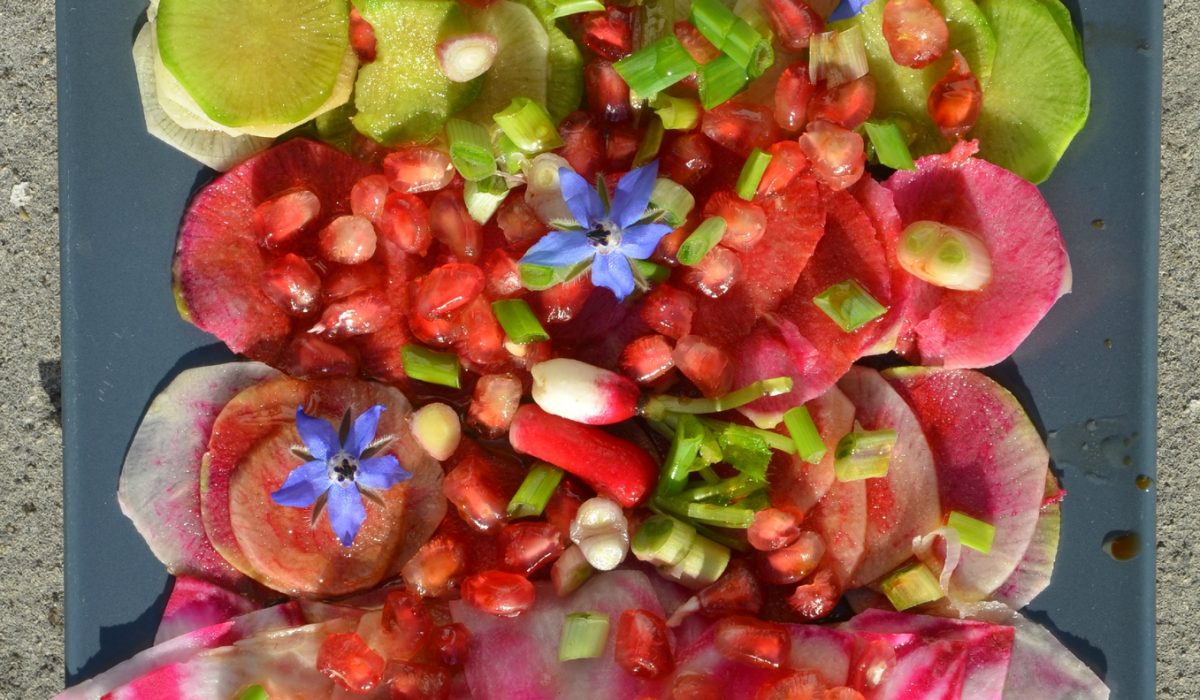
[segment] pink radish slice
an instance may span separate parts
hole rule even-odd
[[[1010,356],[1069,286],[1070,265],[1057,223],[1038,189],[1020,177],[986,161],[966,157],[961,150],[945,156],[931,156],[918,160],[916,172],[899,171],[887,181],[904,226],[920,220],[932,220],[962,228],[978,236],[987,246],[991,256],[993,275],[987,286],[976,292],[946,290],[917,280],[907,313],[910,331],[900,338],[900,353],[922,364],[959,368],[992,366]],[[888,241],[893,248],[899,239],[897,235]]]
[[[112,691],[105,700],[216,700],[234,698],[251,685],[262,685],[270,698],[302,698],[312,700],[340,697],[332,681],[317,670],[317,658],[322,640],[331,634],[353,632],[358,624],[356,619],[340,619],[327,622],[268,632],[241,641],[236,644],[206,651],[188,659],[160,667]]]
[[[465,625],[471,634],[464,671],[474,700],[590,700],[594,698],[636,698],[641,682],[615,664],[613,656],[617,623],[622,612],[628,609],[644,609],[661,616],[664,612],[647,575],[637,571],[620,570],[596,575],[568,598],[558,598],[549,582],[536,583],[536,602],[532,609],[514,618],[499,618],[480,611],[461,601],[450,602],[450,610],[454,620]],[[558,644],[566,614],[573,612],[602,612],[610,616],[609,639],[602,657],[562,663],[558,659]]]
[[[158,559],[175,575],[205,579],[246,593],[254,588],[253,583],[231,566],[210,543],[203,529],[200,505],[200,479],[201,463],[217,416],[226,403],[241,391],[266,379],[280,376],[279,372],[263,364],[251,362],[237,362],[187,370],[178,375],[151,403],[128,450],[119,481],[118,502]]]
[[[63,691],[54,700],[94,700],[112,691],[156,670],[183,663],[208,650],[227,646],[258,634],[304,624],[305,619],[299,606],[293,602],[248,613],[221,623],[190,632],[151,647],[88,681]],[[174,697],[169,695],[140,697]]]
[[[154,640],[156,645],[196,630],[223,622],[255,610],[258,606],[246,598],[234,592],[199,579],[184,577],[176,577]]]
[[[849,586],[856,587],[870,583],[892,571],[912,556],[912,540],[941,526],[941,509],[931,495],[937,492],[938,482],[932,454],[919,422],[905,401],[877,371],[854,366],[837,385],[855,406],[855,420],[866,430],[893,429],[898,434],[886,477],[865,480],[867,504],[866,546],[862,561]]]
[[[891,268],[892,304],[882,322],[885,328],[874,345],[864,350],[864,356],[885,354],[894,350],[908,323],[908,310],[917,280],[899,265],[892,242],[899,239],[904,227],[896,207],[893,193],[873,178],[865,177],[851,191],[872,221],[885,245],[888,263]]]
[[[1033,537],[1023,557],[1010,577],[990,595],[991,599],[1004,603],[1013,609],[1018,610],[1026,606],[1049,585],[1057,555],[1061,530],[1061,505],[1058,499],[1061,490],[1053,473],[1048,470],[1046,492]]]
[[[806,526],[820,534],[826,545],[826,552],[822,566],[829,566],[833,571],[840,586],[844,589],[853,580],[865,554],[868,512],[867,491],[863,481],[842,482],[835,479],[828,491],[805,519]]]
[[[776,505],[786,505],[806,513],[823,498],[833,485],[836,479],[833,466],[836,446],[840,439],[853,429],[854,407],[847,397],[835,385],[820,396],[808,402],[806,406],[826,446],[826,453],[819,463],[811,464],[796,456],[776,451],[770,470],[768,481],[772,503]]]
[[[1009,670],[1003,696],[1004,700],[1059,700],[1066,697],[1075,700],[1107,700],[1110,694],[1109,688],[1087,665],[1073,655],[1052,633],[1017,613],[1012,620],[1016,630]]]
[[[938,477],[938,488],[943,514],[954,510],[993,525],[997,531],[989,554],[963,547],[961,560],[951,579],[949,595],[955,601],[968,603],[984,600],[1011,576],[1032,542],[1044,494],[1049,455],[1042,440],[1019,403],[1008,391],[978,371],[901,368],[884,372],[884,376],[912,408],[931,446]]]

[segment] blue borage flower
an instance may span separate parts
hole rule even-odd
[[[327,421],[309,416],[299,406],[296,415],[296,428],[304,444],[292,448],[293,453],[306,462],[293,470],[283,485],[270,495],[273,501],[282,506],[305,508],[313,505],[312,521],[314,525],[322,511],[328,511],[330,526],[344,547],[350,547],[366,517],[364,497],[383,504],[378,493],[412,477],[410,472],[402,468],[397,458],[391,454],[378,456],[392,440],[391,436],[375,440],[380,415],[386,407],[376,404],[351,421],[351,413],[348,409],[338,431]]]
[[[610,289],[619,300],[633,292],[638,280],[632,262],[646,260],[652,255],[660,240],[671,231],[671,227],[654,221],[655,215],[647,216],[647,210],[657,177],[658,163],[654,162],[623,175],[610,199],[602,179],[596,188],[568,167],[560,169],[560,188],[574,221],[551,222],[556,229],[539,239],[521,259],[521,263],[557,268],[570,267],[590,262],[592,284]]]
[[[852,17],[860,13],[866,5],[870,4],[874,0],[842,0],[842,2],[838,5],[830,16],[828,21],[833,21],[845,19]]]

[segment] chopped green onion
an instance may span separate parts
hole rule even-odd
[[[731,555],[730,548],[704,536],[697,536],[695,542],[681,561],[676,566],[659,568],[661,573],[687,587],[698,590],[715,582],[724,572],[729,562]]]
[[[550,338],[527,303],[522,299],[509,299],[493,302],[492,307],[497,319],[510,341],[516,344],[526,344],[548,340]]]
[[[732,502],[745,497],[762,488],[764,481],[746,474],[740,474],[731,478],[693,488],[683,492],[677,496],[678,501],[693,502],[701,502],[715,499]]]
[[[697,538],[696,529],[691,525],[670,515],[653,515],[639,527],[631,542],[631,550],[637,559],[655,566],[674,566],[681,562]]]
[[[985,554],[990,553],[994,539],[996,530],[995,526],[957,511],[951,511],[947,522],[948,526],[957,531],[961,543],[965,546]]]
[[[493,133],[493,148],[497,158],[498,167],[504,172],[510,175],[520,174],[529,161],[528,157],[498,126]]]
[[[519,518],[540,516],[563,478],[563,470],[543,462],[538,462],[533,465],[509,503],[507,509],[508,517]]]
[[[269,695],[263,686],[255,684],[250,686],[245,689],[237,696],[236,700],[269,700]]]
[[[546,108],[537,102],[525,97],[515,97],[507,108],[494,115],[495,122],[520,150],[527,154],[536,154],[562,146],[563,142]]]
[[[699,451],[706,432],[698,420],[691,416],[684,415],[679,418],[675,427],[676,433],[663,466],[657,490],[658,495],[672,495],[682,491],[690,472],[690,468]]]
[[[697,460],[693,463],[692,472],[698,474],[706,484],[716,484],[721,481],[720,477],[711,466],[703,463],[703,460]]]
[[[706,425],[699,451],[699,460],[707,464],[715,464],[721,462],[724,458],[719,441],[716,434]]]
[[[727,55],[723,55],[697,69],[697,84],[702,105],[707,110],[713,109],[736,95],[743,90],[749,81],[749,77],[744,67]]]
[[[762,12],[762,4],[760,0],[738,0],[734,4],[733,13],[752,27],[769,42],[773,37],[773,32],[769,21]]]
[[[739,197],[747,201],[753,200],[767,168],[773,157],[760,149],[755,148],[747,159],[736,183],[735,190]]]
[[[697,265],[724,236],[727,226],[726,221],[720,217],[710,217],[700,224],[685,240],[679,249],[676,257],[680,264],[688,266]]]
[[[587,560],[581,548],[577,545],[572,545],[565,550],[552,566],[551,577],[555,592],[560,597],[564,597],[575,591],[593,575],[595,570]]]
[[[863,124],[874,150],[877,158],[882,165],[898,170],[917,170],[902,130],[893,120],[884,121],[868,121]]]
[[[732,428],[756,435],[769,445],[772,449],[784,452],[788,454],[795,454],[797,448],[793,441],[790,437],[774,432],[707,418],[699,418],[700,422],[706,427],[713,431],[720,433]]]
[[[526,263],[521,263],[518,269],[524,287],[532,291],[541,291],[552,287],[575,278],[584,272],[590,264],[587,260],[575,266],[551,267]]]
[[[496,171],[496,162],[489,133],[482,125],[465,120],[452,118],[445,124],[451,161],[460,174],[468,181],[478,181],[492,176]]]
[[[863,431],[851,432],[841,439],[836,447],[834,468],[837,479],[844,482],[882,477],[888,473],[892,452],[897,439],[896,430],[884,429],[875,431]]]
[[[686,188],[671,180],[664,178],[658,178],[656,182],[650,198],[650,208],[662,212],[660,222],[677,229],[686,222],[688,216],[695,206],[695,198]]]
[[[766,472],[772,457],[772,450],[760,433],[765,432],[730,423],[717,437],[723,453],[723,460],[734,467],[740,472],[762,481],[766,481]]]
[[[813,303],[846,332],[852,332],[885,314],[887,309],[872,297],[857,281],[851,279],[831,286],[813,298]]]
[[[772,506],[767,488],[763,487],[753,492],[738,502],[739,507],[751,510],[757,512]]]
[[[671,86],[697,71],[698,65],[674,36],[670,35],[662,38],[615,63],[614,67],[625,81],[634,95],[639,98],[649,98],[664,89]]]
[[[558,656],[560,662],[573,660],[596,658],[603,655],[609,632],[609,615],[598,612],[577,612],[566,615],[561,635]]]
[[[867,74],[869,70],[863,33],[859,24],[855,24],[842,31],[833,31],[813,35],[810,42],[809,53],[809,67],[810,81],[814,84],[824,80],[830,89],[852,81]]]
[[[670,268],[649,261],[641,260],[633,260],[633,269],[636,275],[638,275],[645,281],[649,283],[659,283],[667,280],[671,273]]]
[[[401,347],[401,357],[403,368],[407,376],[416,380],[461,389],[459,357],[455,354],[439,352],[417,345],[408,344]]]
[[[710,399],[705,398],[678,397],[666,395],[656,396],[648,400],[643,412],[648,416],[653,417],[661,415],[666,412],[685,414],[702,414],[717,413],[743,406],[764,397],[771,397],[787,393],[793,389],[793,380],[787,376],[757,381],[717,398]]]
[[[463,198],[468,211],[472,219],[482,225],[487,224],[495,214],[510,192],[506,181],[502,176],[494,175],[488,178],[478,181],[467,181],[464,186]]]
[[[598,0],[550,0],[554,8],[552,15],[552,19],[558,19],[572,15],[595,11],[605,11],[605,5]]]
[[[748,528],[753,519],[755,511],[724,505],[705,503],[691,503],[687,509],[688,517],[697,522],[714,526],[736,529],[743,529]]]
[[[770,40],[718,0],[693,0],[690,16],[690,21],[705,38],[752,77],[760,76],[774,61],[774,55]]]
[[[817,465],[824,457],[827,452],[827,448],[806,406],[801,405],[788,410],[783,417],[784,423],[797,448],[797,454],[806,462]]]
[[[901,569],[883,579],[880,583],[880,588],[897,611],[903,611],[921,605],[938,600],[944,596],[937,579],[929,569],[919,562]]]
[[[695,100],[659,94],[651,103],[664,128],[670,130],[691,130],[699,124],[700,118],[700,104]]]
[[[655,116],[651,118],[633,159],[632,167],[637,168],[647,164],[656,158],[661,148],[664,132],[664,126],[662,120]]]
[[[962,229],[933,221],[918,221],[909,225],[903,233],[897,251],[898,262],[907,272],[933,285],[956,290],[971,291],[980,289],[991,280],[992,270],[990,253],[981,239]]]

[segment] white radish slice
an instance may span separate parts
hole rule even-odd
[[[205,581],[189,577],[178,577],[175,581],[153,643],[157,645],[199,629],[224,622],[238,616],[247,614],[259,608],[254,602],[235,592]]]
[[[1004,700],[1058,700],[1065,697],[1074,700],[1107,700],[1110,694],[1109,688],[1086,664],[1077,658],[1049,631],[1020,615],[1015,615],[1013,622],[1016,630],[1009,670],[1003,693]]]

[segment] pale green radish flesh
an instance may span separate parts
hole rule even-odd
[[[150,134],[192,158],[211,168],[223,171],[243,161],[252,155],[268,148],[272,140],[251,136],[233,136],[221,131],[202,128],[189,128],[178,123],[165,112],[157,97],[156,89],[154,27],[152,23],[144,26],[136,38],[133,49],[133,57],[147,130]]]
[[[1075,26],[1069,10],[1060,0],[1037,0],[1046,9],[1059,27],[1064,36],[1082,60],[1083,56],[1082,38],[1079,31]]]
[[[478,29],[493,36],[498,40],[499,49],[494,64],[483,77],[483,88],[478,98],[464,113],[464,118],[483,123],[491,123],[493,115],[509,106],[514,97],[525,97],[545,106],[547,99],[549,37],[541,22],[530,9],[521,4],[507,0],[498,0],[484,9],[472,13],[472,18]]]
[[[946,73],[952,61],[950,52],[940,60],[922,69],[914,69],[898,65],[892,57],[882,30],[882,18],[885,2],[871,2],[856,18],[832,24],[834,28],[844,28],[857,21],[863,30],[870,72],[877,85],[874,117],[887,118],[899,115],[911,126],[916,139],[911,148],[914,156],[945,152],[950,145],[929,116],[927,104],[930,90]],[[985,90],[993,70],[993,62],[997,48],[995,36],[980,8],[971,0],[931,0],[946,20],[950,34],[950,48],[961,52]]]
[[[1042,182],[1048,177],[1072,140],[1085,124],[1090,110],[1090,82],[1088,74],[1073,45],[1068,41],[1060,27],[1039,0],[985,0],[980,5],[997,36],[998,46],[992,78],[986,86],[981,114],[972,135],[980,141],[982,157],[1012,171],[1034,183]]]
[[[445,0],[356,0],[355,4],[365,20],[373,26],[377,44],[377,59],[361,68],[356,85],[355,101],[358,112],[353,121],[359,132],[381,143],[390,144],[431,139],[440,131],[449,116],[467,106],[478,94],[481,78],[464,84],[452,82],[441,71],[436,54],[436,45],[445,38],[474,31],[458,3]]]
[[[331,97],[344,64],[348,46],[348,6],[344,0],[161,0],[156,14],[157,38],[162,60],[206,116],[223,125],[237,128],[267,124],[296,124],[308,118]]]

